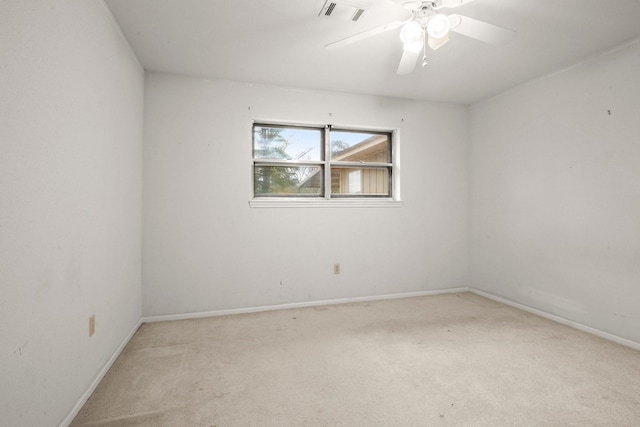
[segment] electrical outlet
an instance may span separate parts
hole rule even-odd
[[[95,315],[91,315],[89,319],[89,336],[91,337],[95,332]]]
[[[339,263],[335,263],[333,269],[334,274],[340,274],[341,270],[340,264]]]

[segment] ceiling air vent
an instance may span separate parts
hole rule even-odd
[[[347,5],[341,4],[328,0],[327,0],[324,5],[319,14],[321,16],[351,21],[357,21],[361,17],[365,10],[359,8]]]

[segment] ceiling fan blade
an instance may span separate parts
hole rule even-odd
[[[448,33],[444,36],[440,38],[428,37],[428,43],[429,47],[433,50],[435,50],[441,47],[449,41],[449,37]]]
[[[475,0],[443,0],[443,4],[442,2],[443,7],[448,8],[455,8],[471,2]]]
[[[479,40],[486,43],[499,45],[509,42],[518,35],[515,31],[464,16],[453,14],[448,16],[451,26],[450,30],[457,33]]]
[[[355,42],[360,41],[384,32],[398,28],[403,25],[407,21],[395,21],[384,25],[373,28],[337,41],[325,45],[325,48],[330,49],[336,49]]]
[[[397,71],[397,74],[402,75],[411,73],[415,67],[421,51],[408,50],[404,49]]]

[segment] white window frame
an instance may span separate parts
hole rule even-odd
[[[363,127],[336,125],[319,125],[282,122],[270,120],[255,120],[251,127],[252,140],[251,161],[251,196],[248,206],[257,208],[266,207],[270,208],[301,207],[340,207],[357,208],[361,207],[378,208],[401,207],[403,203],[400,197],[400,152],[399,148],[400,130],[396,129],[373,127]],[[324,169],[324,195],[315,197],[279,196],[255,196],[254,165],[259,162],[253,156],[253,130],[255,125],[290,127],[301,127],[321,129],[325,127],[324,157],[322,161]],[[391,176],[390,189],[391,194],[389,197],[381,196],[369,197],[356,195],[335,197],[331,197],[331,170],[329,134],[328,129],[340,131],[368,132],[377,133],[389,133],[391,140],[390,145],[391,153],[390,172]],[[385,168],[390,164],[384,164]]]

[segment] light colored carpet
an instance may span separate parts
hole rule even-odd
[[[607,341],[469,293],[432,296],[146,324],[141,327],[76,418],[71,426],[511,426],[640,426],[640,352]]]

